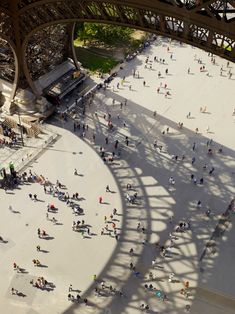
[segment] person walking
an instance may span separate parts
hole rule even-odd
[[[202,204],[200,200],[197,202],[197,208],[201,208],[202,206]]]
[[[84,240],[85,236],[85,233],[84,228],[81,232],[82,237]]]
[[[209,175],[212,175],[215,169],[213,166],[209,172]]]
[[[175,181],[173,177],[171,176],[168,181],[169,181],[170,186],[171,185],[175,185]]]
[[[172,282],[173,279],[175,275],[176,274],[172,272],[172,273],[169,274],[169,276],[168,281],[171,282]]]
[[[189,281],[185,281],[184,283],[185,289],[188,289],[189,287]]]

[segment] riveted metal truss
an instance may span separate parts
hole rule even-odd
[[[79,21],[86,21],[115,24],[132,27],[172,38],[198,47],[218,55],[235,62],[235,0],[144,0],[97,0],[1,0],[0,5],[0,37],[12,42],[12,46],[15,45],[16,53],[19,63],[19,77],[24,75],[32,88],[34,79],[48,68],[48,62],[37,56],[37,40],[42,50],[44,40],[46,46],[51,48],[53,40],[48,38],[51,34],[43,29],[52,25],[65,24],[70,24]],[[62,52],[58,54],[58,60],[60,60],[68,46],[65,39],[63,48],[58,44]],[[41,70],[37,64],[36,59],[40,59]],[[47,28],[47,30],[57,29],[56,28]],[[36,62],[35,68],[32,64]]]
[[[10,39],[14,39],[14,34],[12,22],[11,17],[9,12],[3,8],[0,7],[0,37],[6,36]]]
[[[67,25],[59,24],[56,25],[48,26],[34,33],[29,39],[27,43],[26,55],[27,65],[32,79],[35,80],[44,74],[54,69],[56,65],[60,64],[69,57],[69,51],[70,37],[69,37]]]
[[[12,83],[13,83],[15,75],[15,66],[14,55],[12,50],[9,44],[6,40],[0,38],[0,78],[8,81]]]

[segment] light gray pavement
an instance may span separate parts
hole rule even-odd
[[[43,127],[43,132],[39,134],[37,138],[30,138],[25,135],[23,137],[24,143],[24,147],[21,146],[10,148],[6,146],[0,149],[0,165],[1,169],[4,168],[9,172],[9,164],[11,161],[14,165],[16,171],[20,170],[36,157],[49,144],[57,138],[57,134],[49,127]]]
[[[31,170],[46,175],[53,183],[58,179],[65,184],[70,194],[77,192],[86,199],[80,203],[85,210],[84,220],[91,225],[97,235],[83,240],[81,234],[72,231],[71,226],[74,219],[70,209],[64,203],[54,200],[60,211],[55,216],[62,225],[54,225],[46,219],[45,206],[53,197],[44,194],[42,187],[37,184],[23,186],[12,195],[1,192],[0,196],[3,201],[2,214],[0,223],[1,233],[9,242],[0,246],[2,273],[0,288],[0,308],[9,313],[140,313],[139,305],[149,304],[152,313],[185,313],[185,305],[191,305],[191,313],[234,313],[234,276],[233,267],[235,255],[233,249],[234,227],[234,216],[222,237],[216,240],[216,253],[212,255],[207,253],[200,263],[200,258],[220,218],[234,194],[234,135],[233,99],[235,82],[220,74],[221,64],[226,68],[226,61],[216,57],[217,65],[212,65],[206,53],[188,46],[158,41],[125,67],[107,90],[96,95],[93,104],[87,111],[84,121],[90,126],[84,140],[74,135],[72,122],[53,121],[54,130],[61,135],[60,139],[53,145],[32,166]],[[157,241],[162,245],[169,244],[169,234],[177,223],[183,219],[191,221],[191,230],[179,235],[169,257],[163,258],[155,247]],[[109,215],[115,206],[122,215],[118,216],[120,231],[120,241],[99,234],[104,224],[104,215]],[[93,289],[98,283],[92,283],[92,274],[97,274],[105,283],[123,291],[125,297],[94,296]],[[67,301],[68,287],[70,283],[81,291],[93,305],[87,307]],[[42,275],[56,286],[53,292],[37,291],[29,285],[30,278]],[[114,150],[113,143],[115,139],[119,139],[121,156],[115,160],[113,165],[103,163],[98,154],[101,145],[109,155]],[[45,228],[54,240],[40,240],[41,247],[50,253],[37,253],[35,248],[38,243],[37,227]],[[126,183],[132,183],[139,196],[137,205],[128,204],[126,198]],[[150,283],[168,297],[169,301],[161,302],[152,292],[144,290],[144,283]],[[151,61],[155,55],[166,60],[167,65],[153,63],[152,70],[144,68],[144,61],[149,54]],[[206,141],[212,137],[214,152],[223,144],[223,154],[215,153],[210,158],[207,154]],[[190,283],[191,295],[188,299],[178,293],[187,279]],[[14,261],[30,273],[17,276],[11,267]],[[103,114],[112,114],[114,131],[109,133]],[[194,59],[194,55],[202,59],[211,76],[198,70],[199,64]],[[156,90],[161,82],[170,88],[171,97],[165,98],[165,88],[158,94]],[[198,178],[205,177],[203,186],[195,185],[189,181],[192,173]],[[25,298],[10,295],[9,289],[13,286],[26,294]],[[44,202],[31,202],[28,197],[29,192],[36,193]],[[32,263],[32,258],[37,258],[49,268],[35,268]],[[131,261],[140,273],[140,278],[136,278],[128,268]],[[139,221],[147,229],[145,234],[135,231]],[[156,138],[163,147],[162,152],[152,146]],[[98,205],[98,198],[101,194],[109,204]],[[21,214],[13,214],[7,209],[10,203]],[[180,156],[185,155],[185,160],[172,161],[172,154]],[[140,79],[131,77],[133,67],[140,73]],[[175,272],[175,282],[168,282],[168,274]],[[171,175],[175,178],[175,186],[169,186],[168,180]],[[116,193],[104,193],[107,183]],[[127,106],[120,109],[120,102],[128,98]],[[209,207],[212,211],[212,218],[206,217],[205,212]],[[207,106],[208,113],[200,113],[200,106]],[[149,282],[148,275],[151,270],[156,278]],[[207,174],[212,166],[216,169],[212,177]],[[74,167],[84,176],[73,176]],[[202,203],[202,209],[196,209],[196,203],[200,199]],[[151,263],[155,257],[158,266],[153,269]],[[166,78],[157,79],[159,69]],[[133,257],[128,254],[131,247],[136,251]],[[125,145],[125,136],[130,138],[130,146]],[[178,121],[185,125],[181,131],[178,127]],[[203,172],[202,165],[208,163],[208,169]],[[169,135],[161,133],[169,126]],[[196,163],[191,166],[191,159],[195,155]],[[126,79],[122,87],[120,80],[124,75]],[[93,131],[96,135],[95,146],[92,139]],[[109,145],[105,145],[105,136],[109,137]],[[194,74],[187,74],[188,66]],[[153,110],[157,110],[157,117],[153,117]],[[191,111],[191,120],[185,117]],[[212,133],[205,132],[208,125]],[[174,214],[172,224],[168,219]],[[200,134],[194,134],[198,126]],[[195,141],[196,151],[191,149]],[[112,105],[113,97],[118,101]],[[170,74],[165,76],[166,67]],[[147,86],[143,89],[143,79]],[[119,81],[120,89],[115,88]]]
[[[78,192],[81,199],[80,204],[85,212],[85,216],[74,216],[71,209],[67,205],[48,194],[44,194],[43,187],[36,183],[20,187],[20,189],[8,194],[1,191],[2,206],[1,221],[1,235],[9,242],[1,245],[1,263],[2,267],[0,291],[1,296],[0,309],[6,313],[30,313],[31,308],[37,313],[60,313],[68,306],[67,299],[69,283],[83,292],[89,286],[94,274],[98,274],[112,253],[116,244],[113,238],[107,238],[104,246],[100,233],[105,214],[109,217],[114,206],[120,211],[120,197],[114,180],[108,168],[100,162],[99,156],[69,131],[61,129],[56,129],[62,137],[53,145],[29,168],[34,173],[46,175],[51,182],[55,183],[57,179],[63,183],[70,194]],[[42,276],[56,285],[55,292],[41,291],[31,287],[29,283],[31,276],[35,277]],[[94,234],[91,238],[83,239],[81,233],[72,231],[72,221],[83,220],[91,226],[90,231]],[[55,217],[59,223],[56,225],[46,219],[46,208],[48,203],[54,203],[59,210],[57,214],[49,214],[50,218]],[[38,239],[37,228],[45,229],[52,238],[51,240]],[[13,269],[13,262],[26,269],[29,274],[17,275]],[[24,298],[13,296],[8,292],[12,286],[28,296]],[[28,193],[36,193],[41,201],[36,202],[29,200]],[[35,257],[46,267],[34,267],[32,262]],[[115,193],[105,193],[105,183],[108,183]],[[49,253],[38,253],[35,248],[38,244]],[[101,194],[107,204],[98,204],[98,198]],[[10,204],[18,213],[13,213],[7,208]],[[74,176],[74,167],[79,171],[79,176]],[[106,178],[107,182],[102,182],[102,178]],[[19,276],[25,279],[23,281],[18,279]],[[121,225],[121,215],[119,219]]]

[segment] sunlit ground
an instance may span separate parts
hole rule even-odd
[[[234,194],[234,155],[235,143],[233,139],[234,129],[234,77],[228,79],[227,61],[216,57],[216,65],[212,64],[207,53],[175,42],[170,43],[164,39],[156,42],[141,55],[124,67],[107,90],[97,94],[91,106],[87,108],[85,120],[89,127],[84,141],[72,134],[74,121],[63,123],[59,120],[54,120],[54,129],[63,136],[33,166],[34,172],[45,173],[54,183],[57,178],[65,183],[70,194],[77,191],[86,199],[82,202],[85,212],[84,219],[89,222],[97,235],[89,239],[82,239],[81,235],[71,231],[72,222],[75,218],[65,205],[59,202],[58,220],[64,225],[54,227],[45,217],[45,207],[50,198],[44,195],[41,187],[37,185],[23,187],[13,195],[1,196],[4,202],[0,224],[2,233],[7,235],[9,242],[6,246],[1,246],[1,257],[3,273],[0,288],[1,306],[17,313],[93,313],[139,313],[141,303],[148,304],[152,313],[184,313],[187,305],[191,306],[191,313],[205,312],[222,313],[224,306],[227,313],[232,313],[233,304],[229,298],[235,294],[233,264],[235,253],[233,247],[233,215],[222,236],[214,237],[213,233]],[[55,238],[42,244],[50,253],[41,256],[48,268],[38,269],[33,266],[31,261],[37,254],[35,248],[38,242],[36,231],[39,225],[48,230]],[[100,229],[105,226],[104,215],[109,215],[116,206],[120,214],[118,223],[120,238],[118,242],[108,236],[100,236]],[[96,297],[93,292],[98,283],[91,280],[94,273],[102,280],[124,293],[124,297],[110,296],[105,291],[104,296]],[[49,293],[34,289],[29,284],[29,278],[41,274],[56,284],[55,290]],[[116,159],[113,165],[107,165],[96,155],[102,146],[109,155],[114,149],[114,142],[117,138],[120,144],[120,158]],[[71,282],[92,304],[86,308],[84,304],[71,303],[67,301],[68,287]],[[131,183],[138,194],[137,205],[126,202],[126,183]],[[171,232],[177,236],[174,245],[164,257],[156,247],[156,242],[168,246]],[[22,264],[30,274],[17,276],[12,269],[13,260]],[[190,221],[191,229],[183,233],[174,233],[174,229],[180,221]],[[21,299],[10,295],[10,286],[17,284],[27,296]],[[45,203],[32,203],[28,198],[29,191],[36,191]],[[103,116],[111,113],[115,131],[109,132]],[[189,281],[189,298],[179,293],[185,281]],[[13,216],[8,209],[8,203],[20,208],[21,214]],[[141,275],[137,279],[129,268],[131,261]],[[190,178],[192,173],[197,179],[204,178],[203,185],[194,184]],[[155,295],[157,289],[168,297],[165,303]],[[145,233],[135,231],[139,222],[147,229]],[[147,55],[152,62],[152,69],[144,68]],[[97,204],[100,194],[104,195],[107,205]],[[143,284],[152,284],[156,291],[145,291]],[[212,139],[212,156],[208,155],[207,142]],[[106,183],[117,193],[111,194],[105,193]],[[72,170],[76,167],[83,176],[75,178]],[[154,56],[165,60],[165,64],[153,61]],[[139,73],[140,78],[132,77],[133,68]],[[169,275],[172,271],[175,275],[173,281],[169,282]],[[120,107],[120,102],[124,102],[127,97],[127,106]],[[175,185],[169,185],[171,175],[175,181]],[[208,175],[211,167],[215,167],[214,174]],[[213,242],[212,248],[206,248],[208,241]],[[130,256],[129,249],[134,248],[135,255]],[[127,135],[130,141],[129,146],[124,143]],[[158,147],[162,145],[162,150],[153,146],[156,139]],[[208,209],[212,210],[209,218],[205,214]],[[149,279],[149,272],[153,272],[154,280]],[[201,209],[196,206],[199,199],[202,203]],[[106,135],[109,139],[109,145],[104,144]],[[207,72],[199,72],[203,64]],[[200,112],[200,107],[207,108],[205,113]],[[173,154],[179,156],[177,161],[172,159]],[[92,139],[94,131],[96,135],[95,145]],[[183,122],[183,128],[179,129],[178,122]],[[222,144],[223,153],[217,153]],[[156,268],[151,267],[156,258]],[[195,164],[191,164],[192,157],[195,157]],[[220,77],[220,69],[223,64],[223,71]],[[171,96],[164,97],[168,90]],[[125,75],[123,86],[120,81]],[[157,78],[160,70],[162,78]],[[142,87],[144,79],[147,87]],[[197,58],[202,60],[202,64],[198,63]],[[152,115],[156,109],[157,116]],[[208,167],[203,170],[204,163]],[[196,146],[193,152],[193,142]],[[190,113],[190,118],[185,117]]]

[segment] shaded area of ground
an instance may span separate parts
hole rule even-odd
[[[76,54],[79,61],[80,62],[81,62],[83,67],[91,71],[91,72],[102,71],[103,73],[107,73],[111,69],[116,66],[119,62],[120,61],[115,60],[113,57],[105,55],[101,53],[97,53],[97,51],[90,49],[86,47],[75,47]]]
[[[224,155],[211,157],[207,156],[205,149],[206,139],[185,128],[180,132],[176,123],[158,114],[156,121],[152,116],[152,112],[129,101],[123,112],[128,128],[123,130],[118,119],[113,118],[118,127],[113,133],[108,133],[105,121],[101,118],[109,111],[115,118],[120,109],[118,104],[111,109],[111,99],[116,96],[108,91],[105,95],[101,95],[96,99],[96,104],[84,121],[93,126],[97,135],[96,148],[103,146],[104,136],[108,136],[112,144],[116,138],[121,144],[121,159],[118,164],[110,167],[122,193],[123,205],[123,226],[121,239],[112,257],[100,274],[100,278],[115,285],[121,286],[128,299],[123,300],[106,298],[96,299],[92,308],[95,313],[102,313],[106,303],[112,313],[135,313],[138,309],[138,305],[144,300],[154,309],[162,310],[166,313],[181,313],[182,307],[185,302],[179,293],[183,280],[189,280],[191,285],[195,287],[200,284],[206,285],[210,277],[213,277],[213,269],[216,257],[208,253],[203,263],[204,272],[200,273],[201,264],[199,260],[206,244],[210,239],[213,232],[232,195],[229,190],[233,185],[230,169],[226,164],[234,157],[234,152],[226,147]],[[170,259],[164,259],[154,247],[154,243],[159,240],[163,244],[169,240],[169,234],[179,220],[191,220],[192,232],[178,236],[177,249]],[[152,270],[151,260],[157,257],[159,265],[164,266],[164,272],[158,269],[156,273],[158,279],[152,283],[160,290],[166,292],[169,300],[166,305],[156,300],[151,293],[144,293],[143,282],[148,282],[148,273]],[[136,205],[131,205],[125,202],[125,187],[128,182],[132,183],[141,199],[140,203]],[[222,177],[217,175],[210,177],[198,169],[206,162],[218,169],[224,169]],[[206,178],[203,187],[190,185],[190,173],[198,171]],[[197,211],[195,204],[199,197],[214,210],[210,219],[203,213],[207,208]],[[191,144],[196,139],[199,143],[196,155],[198,160],[196,166],[191,166],[191,158],[193,154],[190,148]],[[140,271],[142,280],[135,279],[128,269],[130,260],[134,263]],[[171,160],[171,155],[185,152],[185,162]],[[142,223],[148,231],[145,235],[136,233],[136,226],[138,222]],[[167,278],[172,271],[177,274],[178,284],[169,284]],[[153,148],[153,142],[156,137],[163,146],[162,153]],[[169,186],[168,179],[172,174],[177,182],[175,189]],[[165,136],[161,135],[161,131],[165,126],[170,126],[171,132]],[[132,144],[127,148],[124,143],[126,134],[132,139]],[[79,307],[76,305],[64,313],[79,313]],[[136,250],[135,258],[130,258],[128,252],[131,246]],[[96,284],[93,284],[86,294],[90,299]],[[169,217],[174,213],[174,220],[173,225],[169,224]],[[96,120],[93,110],[98,111],[100,118]],[[91,142],[92,130],[86,134]],[[143,238],[147,241],[148,245],[142,246]],[[191,303],[196,296],[185,301]],[[105,150],[113,149],[111,143]],[[220,194],[219,200],[216,193],[219,188]],[[219,147],[218,143],[214,143],[214,147]],[[120,96],[119,101],[124,101]]]

